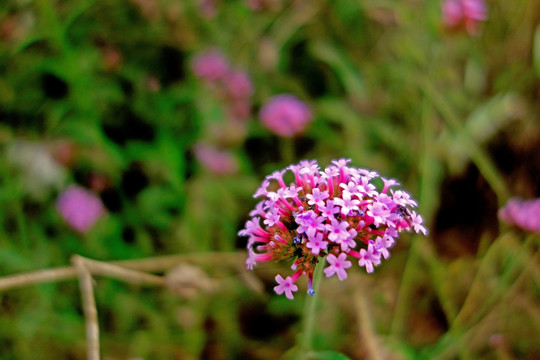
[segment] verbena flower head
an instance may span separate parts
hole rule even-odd
[[[283,94],[272,97],[261,109],[260,114],[260,118],[263,124],[270,130],[279,136],[288,137],[292,137],[303,132],[308,124],[312,119],[312,114],[308,106],[302,101],[292,95],[287,94]]]
[[[507,224],[518,227],[524,230],[533,232],[540,233],[540,199],[528,200],[523,200],[519,198],[514,198],[509,200],[505,206],[499,210],[498,217]]]
[[[406,191],[390,189],[399,184],[394,180],[382,178],[375,172],[348,166],[349,159],[339,159],[322,171],[316,161],[304,161],[267,176],[253,197],[262,199],[250,214],[251,218],[238,235],[249,237],[247,245],[248,255],[246,262],[248,269],[252,269],[259,261],[286,260],[292,263],[293,274],[284,278],[280,275],[276,276],[277,286],[273,289],[279,294],[284,293],[290,300],[298,289],[294,283],[302,275],[307,275],[309,279],[308,293],[313,294],[312,282],[314,268],[321,258],[326,258],[328,266],[323,270],[327,277],[335,275],[341,280],[347,279],[347,271],[355,262],[369,273],[385,259],[389,257],[389,251],[393,246],[401,230],[411,230],[426,235],[427,231],[422,224],[422,217],[412,210],[417,204]],[[294,174],[294,181],[288,186],[283,178],[288,172]]]
[[[445,25],[451,28],[462,28],[464,27],[469,34],[473,35],[477,34],[479,23],[486,20],[487,16],[487,10],[484,0],[445,0],[442,4],[442,9],[443,21]]]
[[[75,230],[81,233],[86,233],[105,212],[103,204],[99,197],[98,197],[89,191],[79,186],[72,185],[65,189],[58,198],[56,204],[57,209],[60,213],[65,221]]]

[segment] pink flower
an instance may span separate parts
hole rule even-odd
[[[274,10],[278,10],[280,7],[280,0],[245,0],[245,2],[249,9],[253,11]]]
[[[329,191],[325,191],[321,192],[319,188],[314,188],[312,194],[307,194],[308,204],[310,205],[325,206],[325,204],[324,200],[328,198],[329,197],[328,192]]]
[[[314,236],[317,231],[322,231],[325,229],[325,225],[322,223],[326,220],[323,216],[319,216],[313,211],[309,211],[302,214],[295,219],[296,223],[299,225],[297,229],[297,233],[300,234],[305,233],[309,237]]]
[[[514,198],[509,200],[505,206],[499,210],[498,215],[499,219],[510,225],[516,226],[524,230],[533,232],[540,233],[540,199],[528,200],[523,200],[519,198]]]
[[[368,249],[361,249],[358,263],[360,267],[365,267],[367,273],[371,273],[375,270],[373,265],[377,265],[381,263],[380,257],[380,253],[376,252],[372,244],[368,244]]]
[[[323,270],[328,277],[336,274],[341,281],[347,277],[346,270],[353,264],[346,257],[352,257],[358,260],[358,264],[370,273],[384,259],[390,257],[390,250],[402,230],[426,234],[426,230],[422,224],[422,217],[412,210],[417,204],[405,191],[399,190],[383,193],[396,184],[395,180],[381,179],[377,173],[347,165],[350,160],[340,159],[322,171],[316,161],[304,161],[268,175],[253,197],[261,198],[239,235],[249,237],[247,244],[248,254],[246,265],[251,271],[257,262],[287,260],[293,264],[292,269],[296,272],[290,277],[275,276],[279,285],[274,288],[277,293],[292,298],[292,292],[298,290],[294,283],[300,275],[308,276],[308,294],[313,295],[312,283],[315,266],[325,257],[330,265]],[[383,185],[380,193],[371,180]],[[284,180],[288,178],[295,179],[288,186]],[[294,176],[287,176],[286,171],[291,171]]]
[[[218,150],[204,143],[200,142],[194,146],[194,152],[197,159],[206,169],[215,174],[221,175],[234,174],[238,169],[238,163],[231,153]]]
[[[199,0],[199,4],[198,5],[200,14],[206,19],[210,19],[214,18],[217,14],[217,0]]]
[[[246,0],[246,3],[249,8],[250,9],[254,11],[261,11],[263,8],[263,1],[261,0]]]
[[[284,94],[272,97],[262,108],[259,115],[262,122],[267,128],[279,136],[288,137],[292,137],[303,132],[308,124],[312,119],[312,113],[306,104],[292,95]]]
[[[278,285],[274,287],[275,292],[279,295],[280,295],[285,292],[286,297],[292,300],[293,296],[292,292],[296,292],[298,289],[297,285],[293,284],[296,279],[291,278],[290,276],[285,278],[285,279],[280,275],[278,274],[275,278],[275,279],[278,284]]]
[[[348,238],[349,236],[347,229],[350,224],[346,221],[340,221],[334,218],[330,218],[331,223],[329,224],[327,223],[325,227],[328,232],[328,239],[333,242],[340,244],[344,240]]]
[[[104,207],[99,197],[98,197],[89,191],[79,186],[71,185],[61,193],[57,200],[56,205],[57,209],[65,221],[75,230],[81,233],[86,233],[105,212]]]
[[[225,77],[229,69],[229,65],[222,53],[216,50],[212,50],[210,51],[204,52],[196,56],[193,60],[192,65],[192,69],[195,75],[209,82],[213,82]]]
[[[252,82],[248,73],[242,70],[231,67],[222,53],[216,50],[211,50],[199,54],[195,56],[192,62],[192,69],[195,75],[204,80],[210,89],[223,100],[231,120],[231,126],[235,128],[235,133],[242,133],[242,130],[236,129],[243,124],[235,123],[236,120],[244,121],[251,115],[251,100],[254,90]]]
[[[442,9],[443,21],[445,25],[451,28],[459,28],[464,27],[469,34],[473,35],[477,34],[479,23],[487,19],[487,9],[484,0],[445,0],[442,4]]]
[[[323,241],[323,233],[318,233],[313,236],[308,238],[308,242],[306,243],[306,247],[311,249],[312,253],[315,255],[319,255],[320,251],[326,249],[328,245],[328,241]]]
[[[329,254],[326,259],[330,265],[323,270],[327,278],[337,273],[338,279],[342,281],[347,278],[347,274],[345,270],[351,267],[352,263],[347,260],[347,253],[340,253],[337,258],[334,254]]]
[[[226,76],[224,80],[229,95],[234,98],[239,99],[248,99],[252,96],[253,92],[253,86],[251,80],[249,76],[245,71],[239,70],[230,70]]]

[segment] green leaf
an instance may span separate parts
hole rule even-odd
[[[458,172],[462,171],[468,160],[469,155],[466,148],[462,144],[466,143],[466,139],[470,139],[479,145],[487,142],[506,126],[524,113],[524,105],[523,100],[519,95],[512,93],[496,95],[485,103],[477,107],[469,116],[460,133],[450,137],[447,142],[447,146],[449,165],[453,172]]]
[[[334,46],[328,43],[322,41],[313,43],[311,47],[312,53],[322,61],[326,63],[336,72],[347,92],[357,99],[367,99],[367,89],[359,69],[352,64],[347,57]]]

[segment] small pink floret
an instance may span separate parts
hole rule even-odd
[[[330,254],[325,258],[330,265],[323,270],[326,276],[326,277],[330,277],[336,274],[341,281],[345,280],[347,277],[346,269],[351,267],[352,263],[347,260],[347,253],[340,253],[337,258],[334,254]]]
[[[294,297],[292,293],[297,291],[298,289],[297,285],[295,285],[293,279],[289,276],[284,279],[283,278],[282,276],[278,274],[275,278],[275,279],[278,284],[278,285],[274,287],[274,291],[279,295],[285,293],[285,294],[287,298],[292,300]]]

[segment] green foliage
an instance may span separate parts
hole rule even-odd
[[[330,351],[318,351],[320,352],[316,352],[309,354],[309,359],[318,360],[349,360],[350,358],[342,354],[336,352]]]

